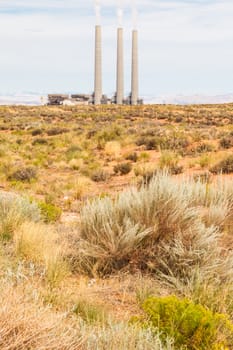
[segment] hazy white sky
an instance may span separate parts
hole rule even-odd
[[[179,93],[188,94],[200,93],[211,94],[229,93],[233,91],[233,0],[136,0],[139,14],[140,48],[140,95],[175,94]],[[0,40],[1,44],[0,63],[0,93],[3,94],[28,91],[44,93],[51,92],[93,92],[93,67],[94,29],[95,21],[94,0],[0,0]],[[117,0],[100,0],[103,30],[103,79],[104,91],[110,94],[115,90],[116,32],[117,22]],[[124,11],[125,43],[125,65],[126,91],[130,91],[130,81],[131,31],[132,27],[131,4],[133,0],[122,0]]]

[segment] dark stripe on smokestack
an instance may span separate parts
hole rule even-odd
[[[133,30],[132,35],[132,72],[131,91],[131,104],[133,105],[137,105],[138,103],[138,97],[139,93],[138,88],[139,88],[138,79],[138,32],[137,30]]]
[[[123,45],[123,28],[118,28],[117,33],[117,83],[116,92],[117,90],[116,97],[116,103],[120,105],[123,104],[124,94],[124,72]]]
[[[95,30],[95,78],[94,97],[94,104],[97,105],[101,104],[102,94],[102,42],[101,31],[101,27],[100,25],[96,25]]]

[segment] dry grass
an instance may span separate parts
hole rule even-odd
[[[47,280],[51,285],[55,285],[62,281],[69,273],[68,266],[64,259],[65,248],[64,243],[59,245],[58,235],[53,228],[47,225],[37,223],[27,222],[19,227],[15,232],[14,237],[15,249],[16,255],[23,259],[44,266],[45,270],[45,275]]]
[[[0,238],[3,240],[7,240],[11,239],[14,232],[17,227],[22,223],[27,220],[35,221],[35,222],[39,221],[40,217],[40,211],[35,203],[31,203],[28,199],[18,196],[14,194],[9,194],[5,192],[1,192],[0,195]]]
[[[167,339],[166,344],[162,344],[158,334],[149,330],[144,330],[136,325],[129,325],[123,322],[111,322],[98,324],[88,321],[87,323],[79,317],[84,316],[93,317],[93,311],[98,317],[98,309],[92,310],[82,307],[82,313],[77,315],[70,315],[66,312],[59,312],[43,304],[38,292],[25,285],[13,289],[4,286],[4,290],[0,290],[0,300],[2,307],[0,311],[0,347],[4,350],[47,349],[66,350],[94,350],[98,349],[103,350],[111,349],[128,350],[138,350],[142,349],[149,350],[173,350],[172,340]]]
[[[66,321],[66,317],[65,314],[54,313],[50,308],[44,306],[38,302],[34,302],[22,291],[18,289],[6,289],[0,293],[0,301],[1,305],[0,314],[0,348],[3,350],[16,350],[35,349],[39,350],[46,349],[75,350],[79,349],[83,341],[82,337],[80,335],[80,330],[76,327],[74,323]]]
[[[110,156],[113,159],[115,159],[119,157],[121,152],[121,144],[119,142],[115,141],[110,141],[106,143],[105,147],[105,151],[106,155]]]

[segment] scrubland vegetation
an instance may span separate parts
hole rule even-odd
[[[213,106],[158,106],[124,107],[109,106],[93,107],[0,107],[0,244],[0,348],[4,350],[45,349],[101,349],[210,350],[233,349],[233,153],[233,105]]]

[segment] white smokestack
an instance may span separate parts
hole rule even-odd
[[[101,27],[100,25],[96,25],[95,30],[95,78],[94,97],[94,104],[97,105],[101,104],[102,94],[102,32]]]
[[[134,29],[132,33],[132,72],[131,91],[131,104],[133,105],[137,105],[138,103],[138,91],[139,87],[138,78],[138,31]]]
[[[124,94],[124,61],[123,54],[124,56],[123,41],[123,28],[118,28],[117,33],[117,83],[116,92],[117,90],[116,97],[116,103],[120,105],[123,104]]]

